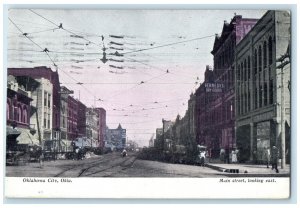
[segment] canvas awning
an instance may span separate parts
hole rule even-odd
[[[17,136],[21,134],[21,133],[17,128],[7,127],[6,128],[6,136]]]
[[[17,138],[18,144],[23,144],[36,145],[40,145],[39,143],[38,136],[36,134],[34,135],[31,134],[29,129],[19,128],[18,129],[21,133]]]

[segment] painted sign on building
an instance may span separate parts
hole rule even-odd
[[[205,83],[205,91],[208,92],[222,92],[223,87],[224,89],[224,84],[222,83]]]

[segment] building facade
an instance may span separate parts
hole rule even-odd
[[[98,147],[103,148],[105,143],[104,140],[105,140],[106,132],[106,113],[105,109],[101,108],[96,108],[96,112],[98,113],[98,140],[99,144],[98,142]]]
[[[64,140],[68,140],[68,135],[67,128],[68,130],[67,124],[68,126],[68,96],[71,94],[73,94],[73,91],[70,90],[64,86],[61,86],[60,93],[60,123],[61,139]]]
[[[208,151],[211,157],[218,157],[221,149],[225,150],[228,154],[236,146],[234,122],[235,118],[234,111],[235,106],[234,69],[235,51],[236,45],[240,42],[256,23],[257,19],[244,18],[240,15],[235,15],[229,24],[224,20],[223,28],[220,36],[216,35],[213,47],[211,53],[214,57],[214,67],[211,71],[208,67],[205,72],[205,81],[199,88],[196,93],[200,97],[196,99],[198,103],[197,106],[198,115],[196,116],[198,120],[197,124],[198,128],[197,137],[198,143],[208,147]]]
[[[68,98],[68,117],[67,126],[68,138],[71,142],[72,141],[76,140],[79,135],[78,126],[78,105],[79,105],[77,100],[73,97],[69,95]]]
[[[290,14],[286,11],[268,11],[257,23],[241,42],[237,45],[235,62],[236,74],[235,72],[236,94],[236,129],[237,145],[243,156],[240,160],[262,162],[267,159],[263,155],[264,148],[269,148],[275,145],[280,149],[281,157],[284,164],[287,151],[289,153],[289,144],[290,138],[289,134],[290,124],[290,93],[288,86],[290,79],[290,64],[283,67],[278,67],[281,63],[275,61],[281,58],[281,55],[286,54],[290,41]]]
[[[27,91],[20,81],[20,84],[17,79],[13,75],[9,75],[7,79],[7,92],[6,111],[7,139],[6,144],[8,148],[15,142],[14,139],[19,143],[17,144],[39,145],[40,143],[36,135],[35,136],[36,131],[36,127],[30,123],[30,118],[32,114],[32,104],[31,91]],[[9,136],[12,129],[17,130],[20,134],[17,138]],[[31,79],[32,83],[37,82]]]
[[[12,75],[16,77],[29,77],[41,81],[42,79],[42,85],[46,86],[48,85],[47,80],[51,83],[52,90],[50,95],[50,89],[39,88],[39,92],[35,93],[39,96],[36,98],[41,99],[45,99],[47,95],[46,101],[51,103],[50,109],[51,107],[51,122],[49,121],[51,125],[51,130],[50,128],[51,134],[48,133],[48,127],[50,125],[46,125],[47,132],[46,135],[42,135],[43,138],[47,138],[51,137],[51,139],[56,139],[60,137],[60,86],[58,73],[57,71],[53,71],[49,68],[44,66],[38,66],[40,67],[28,68],[8,68],[8,75]],[[40,95],[41,91],[45,92],[47,94]],[[41,123],[43,128],[45,126],[42,119]],[[44,119],[45,114],[42,118]],[[48,97],[51,99],[49,101]],[[37,102],[42,102],[41,100]]]
[[[86,137],[91,140],[92,140],[93,145],[96,147],[100,146],[99,145],[98,134],[99,136],[99,127],[98,123],[99,121],[99,117],[97,111],[93,108],[87,108],[86,115]]]
[[[116,129],[107,129],[105,146],[114,149],[120,150],[125,148],[126,146],[126,129],[123,129],[120,123]]]

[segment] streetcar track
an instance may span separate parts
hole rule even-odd
[[[86,172],[93,168],[97,168],[97,165],[100,165],[100,163],[105,163],[105,162],[117,159],[121,156],[117,155],[112,155],[112,157],[110,158],[102,158],[99,160],[94,161],[81,164],[75,164],[68,168],[60,172],[53,177],[59,177],[70,171],[75,170],[78,168],[79,169],[79,173],[77,173],[77,177],[82,177],[91,176],[95,174],[103,172],[117,167],[121,167],[121,170],[125,170],[130,167],[132,167],[133,164],[137,159],[136,155],[135,157],[134,155],[129,157],[114,165],[112,165],[106,168],[89,173]],[[111,173],[111,174],[103,176],[100,177],[108,177],[114,173]],[[133,160],[127,165],[126,166],[126,162],[131,161],[129,160]]]
[[[137,158],[137,157],[132,156],[132,157],[125,159],[127,160],[124,160],[121,162],[115,165],[113,165],[109,167],[93,172],[85,175],[83,176],[89,176],[94,175],[94,174],[103,172],[108,170],[119,166],[124,167],[120,170],[124,170],[128,168],[129,168],[129,166],[131,167]],[[123,166],[124,164],[125,163],[131,159],[133,159],[131,158],[134,157],[133,161],[128,165],[127,166]],[[108,177],[113,174],[109,174],[111,175],[106,175],[100,177]]]

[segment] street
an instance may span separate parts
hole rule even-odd
[[[122,158],[119,152],[115,152],[107,154],[93,157],[82,160],[67,160],[45,161],[43,167],[41,168],[39,163],[30,163],[26,165],[16,166],[6,166],[6,176],[11,177],[195,177],[199,178],[208,177],[225,177],[218,175],[218,171],[210,168],[190,165],[176,164],[172,164],[155,161],[141,160],[137,159],[137,153],[130,152],[127,157]]]

